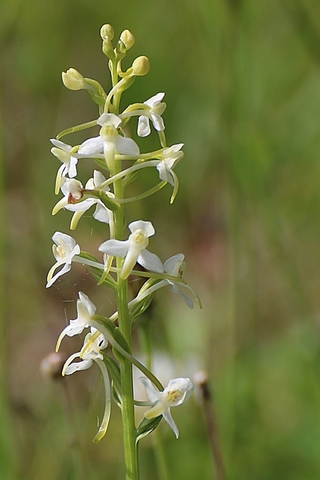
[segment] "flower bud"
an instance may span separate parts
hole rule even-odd
[[[101,27],[100,31],[100,35],[102,39],[105,39],[106,37],[111,41],[114,37],[114,31],[113,27],[109,24],[105,24]]]
[[[60,353],[53,352],[49,354],[41,361],[40,368],[40,369],[43,375],[50,378],[55,379],[61,378],[61,374],[64,363],[65,363],[66,357],[65,355]]]
[[[132,65],[133,74],[137,76],[143,76],[147,74],[148,73],[150,68],[150,64],[149,59],[145,56],[140,56],[135,59]]]
[[[133,46],[135,42],[135,38],[132,33],[128,30],[124,30],[121,34],[120,36],[120,40],[125,46],[127,51],[128,50]]]
[[[78,90],[85,89],[86,87],[86,83],[83,76],[75,69],[74,68],[70,68],[66,72],[62,72],[62,80],[67,89],[74,90]]]

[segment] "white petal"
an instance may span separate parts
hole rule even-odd
[[[98,199],[89,198],[81,202],[74,204],[69,204],[65,206],[65,209],[74,212],[80,211],[84,212],[87,211],[90,207],[96,203],[97,203]]]
[[[109,223],[112,218],[112,211],[107,208],[102,202],[98,201],[97,205],[96,206],[95,212],[93,213],[93,217],[98,221],[109,224]]]
[[[146,101],[143,103],[151,108],[152,108],[156,105],[161,102],[165,95],[165,93],[158,93],[150,98]]]
[[[67,367],[64,372],[65,375],[70,375],[74,373],[76,371],[85,370],[91,367],[93,363],[93,360],[91,359],[87,359],[79,362],[73,363],[72,363],[69,365]]]
[[[74,178],[77,174],[77,171],[76,166],[78,162],[78,160],[76,157],[72,156],[70,158],[68,169],[68,174],[70,178]]]
[[[146,393],[150,402],[154,403],[159,401],[160,400],[162,396],[160,391],[156,389],[151,380],[145,377],[140,377],[140,380],[143,384],[146,390]]]
[[[140,253],[140,254],[137,259],[137,262],[146,269],[153,272],[159,273],[163,273],[164,271],[163,265],[161,261],[158,256],[154,254],[145,249]]]
[[[80,302],[84,305],[85,308],[90,316],[91,317],[95,314],[96,308],[94,304],[90,301],[89,297],[82,292],[79,292],[79,299],[77,302],[77,308],[79,308]]]
[[[171,184],[173,187],[174,185],[174,178],[171,172],[166,168],[167,166],[164,160],[160,162],[159,163],[156,167],[159,173],[159,175],[160,179]]]
[[[138,118],[138,120],[137,133],[139,137],[144,137],[148,136],[151,132],[149,121],[148,117],[147,117],[144,115],[143,115]]]
[[[69,264],[65,264],[63,268],[52,277],[51,280],[48,281],[46,285],[46,288],[49,288],[58,278],[66,273],[71,270],[71,265]],[[57,268],[60,265],[56,265]],[[49,278],[49,275],[48,276]]]
[[[143,234],[149,237],[155,234],[155,230],[151,222],[149,221],[145,221],[140,220],[132,222],[128,225],[129,230],[133,233],[137,230],[141,230]]]
[[[194,388],[192,383],[189,378],[177,378],[169,381],[168,385],[163,392],[164,399],[167,403],[168,406],[176,406],[180,405],[186,401],[187,401],[191,394]]]
[[[108,113],[104,113],[98,118],[97,122],[100,126],[104,126],[111,125],[115,128],[116,128],[120,125],[122,120],[117,116],[118,115]]]
[[[97,137],[90,138],[82,143],[78,151],[79,154],[84,155],[92,155],[100,153],[104,152],[103,151],[103,141],[102,137],[99,136]]]
[[[174,276],[178,277],[179,275],[179,270],[181,265],[185,258],[184,254],[180,253],[173,256],[166,260],[164,264],[164,268],[165,272],[172,276]]]
[[[179,431],[177,426],[172,417],[169,409],[167,409],[163,414],[163,416],[164,420],[168,423],[170,427],[173,431],[177,439],[179,436]]]
[[[156,131],[162,131],[166,128],[165,127],[162,117],[160,115],[153,113],[151,113],[151,118],[153,125]]]
[[[57,246],[62,245],[60,246],[64,246],[65,245],[69,250],[73,250],[73,248],[77,245],[75,239],[74,239],[70,236],[61,232],[58,231],[53,234],[52,239]]]
[[[66,144],[63,142],[59,140],[55,139],[50,139],[51,143],[56,147],[61,149],[62,150],[66,152],[70,152],[72,149],[72,147],[70,145]]]
[[[125,241],[121,241],[112,239],[110,239],[100,245],[99,250],[100,251],[104,253],[118,257],[123,257],[127,254],[130,244],[129,240]]]
[[[139,155],[140,151],[138,146],[134,140],[130,138],[126,137],[121,137],[123,136],[118,135],[116,139],[116,149],[119,154],[128,155],[135,155],[133,156]]]

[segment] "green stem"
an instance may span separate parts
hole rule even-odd
[[[122,422],[124,449],[124,456],[126,472],[126,480],[139,480],[136,444],[136,432],[134,420],[133,376],[132,373],[132,364],[128,359],[123,358],[120,363],[121,386],[122,394]],[[118,320],[120,330],[131,350],[131,326],[128,311],[128,279],[120,279],[120,273],[123,261],[122,258],[117,258],[117,268],[119,268],[117,275],[118,288],[117,293],[117,302],[119,315]],[[124,211],[123,206],[114,212],[115,233],[116,239],[123,240],[124,234]],[[122,178],[114,183],[114,192],[117,198],[123,198],[123,187]],[[120,161],[115,163],[115,172],[110,172],[111,175],[118,173],[121,169]]]

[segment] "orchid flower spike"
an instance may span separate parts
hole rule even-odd
[[[99,136],[97,137],[90,138],[81,144],[78,152],[79,154],[93,157],[97,154],[104,153],[105,160],[108,168],[112,171],[114,169],[115,155],[116,153],[120,154],[137,156],[140,151],[138,145],[130,138],[124,137],[119,134],[117,129],[121,123],[121,119],[117,115],[109,113],[104,113],[97,119],[97,124],[102,127]]]
[[[66,234],[59,232],[55,232],[52,238],[54,245],[52,246],[53,254],[56,260],[56,262],[51,268],[48,273],[47,277],[47,281],[46,288],[50,287],[58,278],[69,271],[70,271],[73,258],[80,253],[80,247],[72,237]],[[64,266],[54,275],[55,270],[62,265]]]
[[[165,128],[163,120],[161,116],[165,110],[166,104],[162,100],[164,97],[165,93],[158,93],[143,103],[148,108],[145,108],[145,112],[138,118],[138,123],[137,132],[139,137],[145,137],[149,135],[151,131],[150,127],[149,120],[150,119],[156,131],[163,131]]]
[[[79,291],[79,298],[77,301],[77,319],[71,320],[68,326],[64,328],[59,337],[56,346],[56,351],[58,351],[62,340],[66,335],[70,337],[81,333],[86,328],[90,326],[91,319],[95,313],[96,309],[95,305],[91,302],[87,295]]]
[[[145,388],[148,398],[153,405],[151,409],[144,414],[145,418],[150,419],[162,415],[165,421],[167,422],[177,438],[179,435],[179,431],[170,413],[170,408],[173,407],[178,406],[187,401],[191,394],[193,389],[194,388],[190,379],[188,378],[179,378],[170,380],[167,387],[161,392],[155,388],[150,379],[144,377],[140,378]]]
[[[105,205],[100,199],[96,198],[88,198],[80,202],[73,204],[68,203],[64,208],[70,211],[75,212],[71,222],[70,228],[73,230],[75,229],[77,225],[79,220],[87,210],[91,208],[91,206],[96,205],[95,212],[94,210],[93,217],[98,221],[109,224],[113,222],[113,212],[105,206]],[[99,187],[106,179],[102,173],[96,170],[95,170],[93,174],[93,178],[89,179],[85,186],[85,190],[93,190]],[[102,189],[102,191],[111,197],[113,194],[109,192],[109,187],[107,186]]]
[[[126,241],[121,241],[113,239],[108,240],[100,245],[99,251],[115,257],[123,257],[125,258],[120,276],[123,279],[127,279],[136,263],[137,262],[147,270],[159,273],[163,273],[164,269],[161,261],[156,255],[148,251],[146,248],[149,242],[148,238],[154,234],[155,230],[151,222],[139,220],[130,223],[128,227],[132,233]]]
[[[70,146],[61,141],[54,139],[50,139],[51,143],[55,146],[51,148],[51,153],[60,160],[62,164],[58,170],[56,178],[55,193],[58,194],[61,184],[63,176],[64,178],[67,174],[71,178],[75,177],[77,174],[76,164],[77,166],[78,158],[73,154],[75,153],[73,147]]]

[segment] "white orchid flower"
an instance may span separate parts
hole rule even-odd
[[[165,287],[169,285],[172,291],[180,295],[186,303],[188,307],[192,309],[194,305],[191,299],[180,290],[182,286],[192,292],[201,308],[201,303],[198,297],[191,287],[184,282],[175,281],[173,278],[166,278],[150,285],[150,281],[146,282],[137,295],[134,299],[129,302],[129,307],[131,308],[141,301],[161,288]],[[176,254],[168,259],[164,264],[164,272],[173,277],[180,279],[183,277],[184,269],[184,254]]]
[[[61,186],[61,190],[64,195],[64,197],[57,202],[52,211],[53,216],[61,209],[65,207],[69,204],[74,204],[78,202],[82,198],[83,194],[83,187],[82,183],[78,180],[74,179],[62,178]]]
[[[104,384],[105,396],[105,409],[99,429],[93,440],[95,444],[100,441],[106,433],[109,423],[111,412],[111,391],[109,375],[106,366],[103,361],[103,355],[99,352],[107,347],[108,343],[102,333],[98,335],[98,331],[95,328],[91,327],[91,331],[86,336],[82,350],[70,356],[65,363],[62,371],[62,375],[70,375],[77,371],[89,369],[95,361],[100,368]],[[82,358],[81,362],[72,363],[75,358]]]
[[[47,277],[47,281],[46,288],[48,288],[61,276],[70,271],[73,258],[80,253],[80,247],[72,237],[66,234],[59,232],[55,232],[52,238],[54,244],[52,247],[54,256],[57,262],[52,266],[48,273]],[[62,265],[64,266],[54,275],[55,270]]]
[[[77,371],[88,369],[92,366],[94,360],[100,359],[103,360],[103,357],[99,350],[105,349],[107,347],[108,343],[102,333],[97,336],[97,330],[93,327],[91,327],[91,331],[86,336],[84,342],[84,346],[81,351],[70,356],[65,363],[62,372],[63,375],[70,375]],[[74,358],[79,358],[83,359],[79,362],[73,363]]]
[[[162,100],[164,97],[165,93],[158,93],[143,103],[147,106],[143,115],[139,116],[138,121],[137,133],[139,137],[145,137],[149,135],[151,131],[150,126],[149,119],[150,119],[156,131],[163,131],[165,128],[163,120],[161,116],[165,110],[166,104]]]
[[[172,147],[165,148],[162,154],[162,160],[158,163],[156,168],[158,169],[160,179],[169,183],[174,186],[177,179],[176,175],[174,174],[173,169],[181,158],[183,158],[184,154],[180,149],[185,145],[182,143],[178,144],[170,146]]]
[[[108,240],[100,245],[99,250],[100,251],[109,255],[119,257],[123,257],[125,258],[120,276],[123,279],[128,278],[136,262],[137,262],[147,270],[158,273],[162,273],[164,270],[162,263],[156,255],[148,251],[146,248],[149,242],[148,238],[154,234],[155,230],[151,222],[141,220],[130,223],[128,227],[132,233],[126,241],[121,241],[113,239]]]
[[[140,379],[146,390],[147,397],[154,406],[144,414],[145,418],[150,419],[162,415],[165,421],[167,422],[177,438],[179,435],[179,430],[172,417],[169,409],[172,407],[178,406],[187,401],[191,394],[193,389],[194,388],[190,379],[188,378],[179,378],[170,380],[167,387],[161,392],[157,390],[150,380],[148,378],[142,377]]]
[[[89,139],[82,143],[78,151],[79,154],[87,156],[94,156],[103,152],[108,169],[114,169],[115,155],[116,153],[120,154],[137,156],[140,151],[138,145],[130,138],[124,137],[119,134],[117,129],[121,123],[122,120],[114,114],[107,113],[103,113],[96,122],[102,127],[98,137],[89,138]]]
[[[72,219],[71,224],[71,230],[75,229],[79,220],[83,215],[86,211],[94,205],[96,206],[93,216],[98,221],[109,224],[113,222],[113,212],[105,206],[105,205],[100,199],[96,198],[88,198],[80,202],[73,204],[68,203],[64,208],[75,213]],[[89,179],[85,186],[85,190],[93,190],[100,186],[106,179],[102,173],[94,169],[93,178]],[[111,197],[113,194],[109,192],[109,187],[107,186],[101,190]]]
[[[90,326],[91,319],[95,313],[96,309],[95,305],[91,302],[87,295],[79,291],[79,298],[77,301],[77,318],[70,321],[69,325],[62,331],[58,339],[56,347],[56,351],[58,351],[62,340],[66,335],[70,337],[81,333],[86,328]]]
[[[50,139],[51,143],[55,146],[51,148],[51,153],[63,163],[58,170],[56,178],[55,193],[58,194],[61,184],[62,178],[68,175],[70,179],[77,175],[77,170],[76,166],[79,159],[74,155],[73,147],[61,141],[54,139]]]

